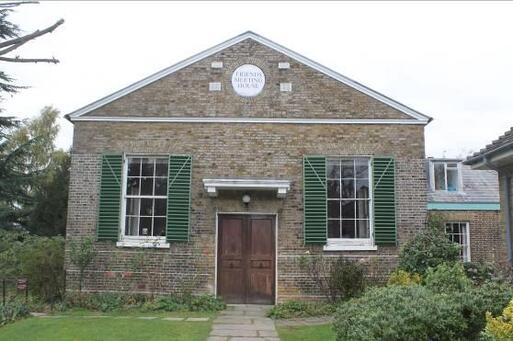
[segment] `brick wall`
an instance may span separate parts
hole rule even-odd
[[[96,243],[99,253],[94,266],[88,271],[85,286],[86,290],[127,290],[165,292],[173,291],[182,286],[193,285],[203,292],[214,292],[216,212],[257,212],[276,213],[278,217],[278,294],[280,300],[319,295],[314,288],[309,292],[304,289],[308,279],[297,266],[298,258],[308,250],[315,254],[322,250],[318,247],[303,247],[302,177],[302,155],[307,154],[340,155],[394,155],[397,163],[398,237],[400,245],[424,225],[426,201],[425,195],[426,181],[423,164],[423,147],[418,141],[423,141],[423,128],[418,126],[337,125],[237,124],[191,124],[109,123],[80,122],[76,124],[73,148],[67,238],[71,240],[95,234],[98,195],[99,165],[102,151],[117,152],[159,154],[193,154],[191,242],[172,244],[171,250],[158,250],[122,249],[108,243]],[[209,198],[204,191],[201,179],[216,177],[243,177],[247,176],[292,179],[292,188],[285,199],[277,199],[274,193],[252,193],[252,201],[246,209],[241,202],[241,192],[221,192],[218,198]],[[350,255],[368,265],[369,276],[379,279],[384,277],[396,263],[398,247],[380,247],[378,251],[360,252],[338,252],[326,253],[332,255]],[[132,269],[133,259],[143,251],[149,261],[130,278],[123,280],[123,273]],[[76,287],[76,270],[68,264],[68,288]],[[144,288],[139,286],[148,272],[156,283],[146,283]],[[411,140],[411,143],[404,143],[404,139]]]

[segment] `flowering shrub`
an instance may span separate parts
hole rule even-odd
[[[391,273],[391,274],[388,280],[388,285],[393,285],[408,286],[412,285],[419,284],[421,283],[422,279],[420,275],[416,273],[410,273],[406,271],[398,269]]]
[[[487,339],[497,341],[507,341],[513,339],[513,299],[509,304],[503,311],[502,315],[494,318],[490,312],[486,312],[486,325],[483,337],[483,339]]]

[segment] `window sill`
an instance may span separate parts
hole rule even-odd
[[[128,247],[149,248],[170,248],[170,244],[166,242],[164,241],[166,240],[159,240],[151,241],[143,239],[139,239],[141,240],[122,240],[117,242],[116,245],[118,247]]]
[[[374,245],[361,245],[339,244],[328,244],[323,247],[324,252],[325,251],[376,251],[378,246]]]

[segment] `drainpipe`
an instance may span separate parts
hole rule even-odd
[[[504,202],[506,234],[508,250],[508,260],[511,265],[513,265],[513,249],[511,237],[511,225],[512,221],[511,212],[511,176],[504,176],[503,181],[505,200]]]
[[[513,267],[513,245],[511,237],[512,222],[511,211],[511,176],[507,175],[504,175],[503,179],[504,197],[505,195],[504,205],[503,210],[504,208],[505,222],[507,251],[508,255],[508,261]],[[499,173],[498,168],[490,162],[485,155],[484,160],[487,167]]]

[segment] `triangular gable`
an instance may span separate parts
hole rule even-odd
[[[420,113],[390,98],[359,83],[295,52],[255,33],[248,31],[191,57],[178,63],[153,74],[124,88],[66,115],[66,117],[72,121],[77,118],[116,100],[141,88],[163,78],[192,64],[217,53],[247,39],[251,39],[291,58],[352,88],[377,100],[409,116],[418,123],[422,123],[426,124],[431,121],[430,117]]]

